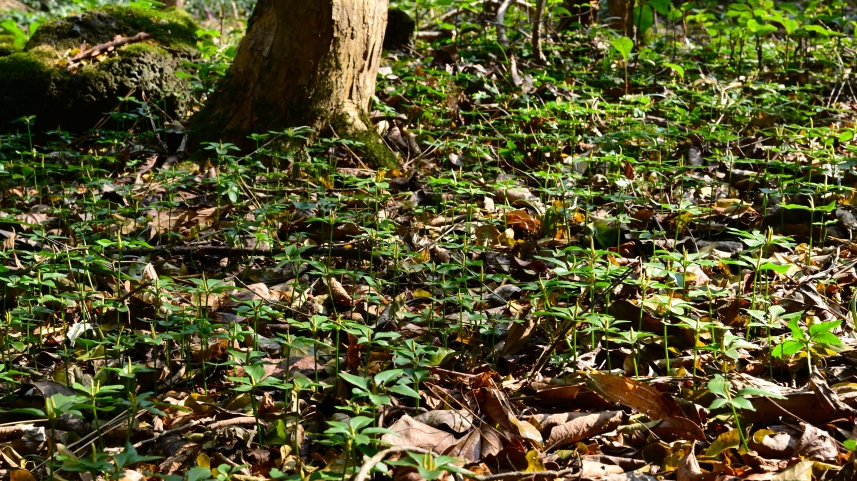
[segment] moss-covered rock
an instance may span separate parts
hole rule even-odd
[[[20,50],[15,43],[15,39],[14,35],[8,34],[4,34],[0,33],[0,57],[9,55],[15,52]]]
[[[186,12],[174,9],[158,10],[135,7],[107,6],[99,9],[53,21],[42,25],[30,39],[26,49],[31,49],[40,45],[50,45],[58,50],[77,49],[84,41],[90,46],[108,42],[117,35],[131,36],[139,32],[147,32],[161,45],[173,48],[196,49],[196,32],[199,28]]]
[[[22,126],[9,123],[23,116],[35,115],[39,131],[60,128],[64,131],[81,132],[93,127],[120,103],[118,99],[131,94],[140,99],[143,93],[171,116],[182,110],[188,90],[188,84],[175,75],[182,67],[182,63],[196,56],[195,37],[196,25],[182,12],[149,10],[131,7],[112,6],[42,25],[22,52],[0,57],[0,133],[19,130]],[[142,31],[153,35],[149,42],[129,44],[119,48],[106,59],[83,66],[71,73],[67,67],[69,50],[80,47],[84,40],[89,47],[110,41],[117,35],[132,36]]]

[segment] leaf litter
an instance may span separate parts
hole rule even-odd
[[[854,98],[837,57],[854,58],[853,39],[823,26],[822,13],[802,12],[802,40],[757,29],[758,59],[735,50],[734,35],[756,14],[729,6],[729,16],[709,9],[711,28],[685,27],[686,43],[676,43],[676,23],[656,28],[658,48],[622,40],[600,26],[551,34],[546,65],[529,58],[524,37],[512,37],[516,54],[507,57],[490,36],[463,31],[458,49],[420,44],[414,53],[389,52],[370,119],[402,158],[402,169],[390,172],[364,170],[346,142],[321,136],[294,151],[263,149],[243,158],[225,148],[200,161],[162,150],[147,129],[99,134],[101,140],[36,144],[24,133],[1,138],[4,310],[0,460],[10,479],[97,477],[120,479],[328,479],[374,475],[416,480],[475,476],[478,480],[567,478],[614,480],[846,480],[855,477],[855,297],[854,192]],[[471,11],[458,22],[484,21]]]

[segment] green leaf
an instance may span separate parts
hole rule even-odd
[[[664,63],[664,67],[670,68],[671,69],[677,73],[682,80],[683,80],[685,75],[685,71],[683,67],[679,65],[672,63]]]
[[[428,481],[432,481],[439,478],[442,475],[443,471],[442,469],[438,469],[430,470],[425,468],[421,466],[418,466],[417,469],[419,473],[422,477]]]
[[[752,404],[749,400],[741,397],[736,397],[730,400],[731,404],[737,408],[746,410],[755,411],[755,409]]]
[[[785,342],[775,347],[775,348],[772,352],[772,357],[782,358],[785,356],[790,356],[800,351],[803,347],[803,343],[793,340],[789,340]]]
[[[801,29],[811,32],[817,33],[823,36],[842,36],[843,34],[818,25],[804,25]]]
[[[124,451],[118,454],[114,455],[114,460],[118,468],[123,469],[128,466],[139,463],[161,459],[157,456],[140,456],[132,444],[126,443]]]
[[[772,270],[780,274],[786,274],[792,266],[788,265],[779,265],[767,262],[758,267],[760,271],[768,270]]]
[[[185,481],[203,481],[208,480],[212,478],[210,469],[200,466],[194,466],[187,471],[185,475]]]
[[[358,431],[362,428],[372,423],[373,419],[368,417],[362,416],[355,416],[349,420],[350,428],[354,431]]]
[[[420,395],[410,387],[406,385],[402,384],[397,384],[389,388],[389,391],[402,395],[418,399],[420,398]]]
[[[670,11],[671,4],[670,0],[648,0],[646,3],[654,9],[658,13],[662,15],[668,15]]]
[[[648,5],[634,7],[634,23],[637,27],[639,35],[644,35],[651,27],[654,23],[654,10]]]
[[[717,374],[708,384],[709,391],[714,394],[719,395],[724,397],[728,397],[728,381],[724,377],[719,374]]]
[[[816,343],[832,345],[838,345],[842,344],[842,340],[837,336],[829,332],[824,332],[812,337],[812,340]]]
[[[844,447],[849,450],[853,451],[857,450],[857,440],[853,439],[848,439],[843,442]]]
[[[263,364],[253,364],[244,366],[244,370],[252,380],[254,384],[258,383],[266,374],[265,369]]]
[[[823,322],[812,324],[809,328],[809,333],[811,338],[815,338],[819,334],[824,333],[828,333],[834,329],[836,329],[841,324],[841,320],[839,321],[835,321]]]
[[[354,385],[362,388],[367,391],[371,390],[369,389],[369,379],[344,372],[340,372],[339,375],[342,379]]]
[[[611,40],[611,46],[620,53],[620,54],[627,63],[627,61],[634,46],[633,40],[627,37],[623,36],[622,37],[618,37]]]
[[[806,340],[806,335],[799,325],[800,317],[796,317],[789,319],[788,326],[792,333],[794,339],[801,340]]]
[[[717,398],[710,404],[709,409],[713,410],[718,409],[728,404],[728,400],[724,398]]]
[[[404,371],[400,369],[390,369],[392,370],[383,371],[375,375],[373,379],[376,385],[383,385],[391,379],[399,377],[403,374]]]

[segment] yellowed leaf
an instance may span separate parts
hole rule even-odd
[[[525,472],[543,472],[547,470],[544,464],[540,458],[538,450],[531,450],[525,455],[528,465]]]
[[[511,425],[515,427],[520,435],[524,438],[534,442],[540,445],[543,443],[543,439],[538,429],[530,423],[519,421],[516,417],[509,413],[508,418]]]

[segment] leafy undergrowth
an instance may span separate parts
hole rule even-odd
[[[548,33],[545,65],[533,61],[521,12],[509,11],[510,47],[501,47],[470,6],[456,2],[459,14],[431,21],[428,27],[460,35],[386,57],[371,118],[403,161],[397,172],[366,171],[348,143],[296,129],[256,136],[258,149],[244,157],[217,141],[190,161],[179,150],[182,126],[142,104],[122,117],[126,130],[71,139],[62,133],[43,135],[37,119],[24,119],[20,134],[2,137],[2,343],[0,455],[14,479],[285,479],[446,478],[508,479],[847,480],[855,477],[857,246],[850,241],[855,222],[855,98],[850,79],[853,8],[813,3],[795,12],[714,5],[667,11],[676,21],[653,26],[636,49],[602,25]],[[212,84],[202,74],[217,69],[204,63],[196,80],[201,93]]]

